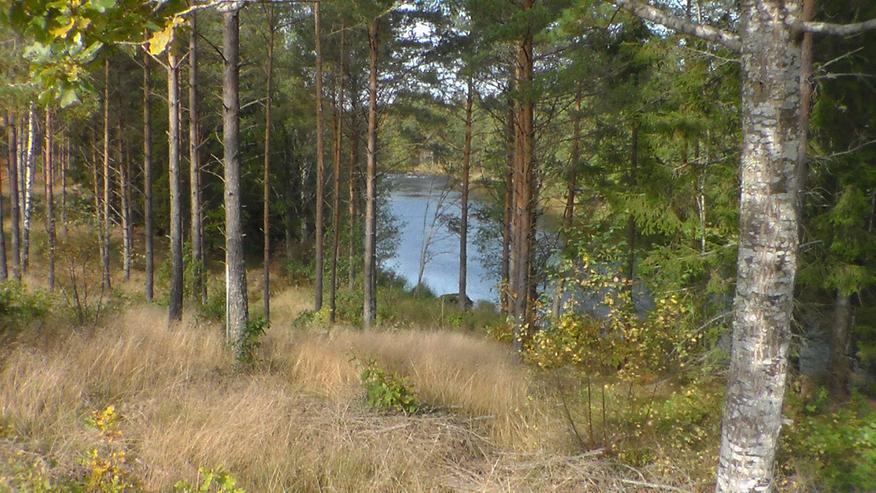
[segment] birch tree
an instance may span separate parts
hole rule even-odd
[[[778,0],[742,0],[739,33],[732,33],[704,24],[691,22],[636,0],[612,0],[616,4],[645,19],[726,47],[740,53],[742,70],[742,130],[740,224],[731,357],[723,419],[717,478],[717,492],[757,492],[773,490],[774,460],[782,419],[781,413],[788,367],[788,353],[798,242],[798,198],[800,182],[797,172],[800,149],[800,72],[801,60],[800,33],[807,32],[845,35],[876,28],[876,20],[847,25],[800,21],[800,1],[786,2]]]

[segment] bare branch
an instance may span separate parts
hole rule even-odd
[[[671,29],[709,41],[721,44],[734,51],[741,51],[742,44],[737,34],[725,31],[710,25],[692,22],[666,12],[638,0],[608,0],[612,3],[629,11],[636,16],[646,20],[660,24]]]
[[[839,24],[820,22],[797,22],[793,24],[792,28],[796,31],[823,34],[845,36],[862,33],[871,30],[876,30],[876,19],[872,19],[862,22],[846,24]]]

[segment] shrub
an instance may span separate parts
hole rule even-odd
[[[18,282],[5,282],[0,285],[0,324],[5,325],[20,325],[44,316],[48,311],[50,304],[48,297],[43,293],[39,292],[33,293],[28,293]]]
[[[193,485],[186,481],[182,480],[178,481],[174,486],[175,491],[181,493],[245,493],[244,489],[237,486],[237,481],[235,477],[221,469],[212,469],[198,468],[198,475],[199,477]]]
[[[420,410],[420,402],[409,388],[409,384],[405,379],[394,373],[388,372],[380,368],[374,360],[368,360],[360,376],[366,391],[366,401],[372,406],[379,409],[392,410],[412,415]]]

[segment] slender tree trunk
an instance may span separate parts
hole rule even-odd
[[[145,295],[148,302],[153,301],[154,291],[154,256],[153,205],[152,186],[153,182],[152,171],[152,146],[151,123],[151,79],[150,56],[144,50],[143,59],[143,165],[144,192],[144,243],[145,265]]]
[[[14,279],[21,282],[20,233],[19,223],[18,178],[19,161],[18,156],[16,123],[13,115],[8,126],[8,159],[7,163],[8,169],[9,194],[10,198],[11,240],[12,271]]]
[[[8,269],[6,251],[6,244],[4,228],[3,229],[4,222],[2,205],[2,173],[0,173],[0,280],[5,281],[8,279]],[[10,125],[10,117],[7,113],[5,124],[8,126]],[[15,147],[11,146],[8,150],[10,155],[11,155]],[[11,167],[11,162],[7,162],[8,166]]]
[[[462,186],[460,211],[461,215],[460,222],[460,230],[458,296],[459,309],[463,311],[467,310],[467,253],[470,171],[472,132],[473,82],[470,75],[467,81],[465,108],[465,128],[462,167]]]
[[[53,291],[55,282],[55,226],[53,193],[54,185],[54,145],[53,134],[54,130],[53,119],[53,112],[51,107],[47,105],[45,120],[45,154],[44,171],[46,203],[46,227],[48,239],[48,285],[49,291]]]
[[[273,56],[275,27],[274,22],[274,8],[272,4],[269,8],[268,28],[269,32],[267,59],[267,84],[266,91],[267,95],[265,115],[264,157],[263,176],[263,232],[264,236],[263,247],[263,275],[264,279],[263,292],[263,306],[265,321],[270,322],[270,264],[271,260],[270,251],[270,160],[271,134],[271,115],[273,84]]]
[[[33,192],[35,169],[36,165],[35,161],[36,133],[36,108],[34,102],[30,102],[28,117],[28,121],[27,144],[25,158],[25,171],[23,210],[24,210],[23,225],[22,262],[24,272],[27,273],[29,267],[30,239],[30,228],[33,206]]]
[[[100,163],[98,155],[98,151],[96,143],[97,139],[97,132],[95,129],[93,133],[94,139],[94,144],[92,147],[92,157],[91,161],[92,167],[92,185],[94,216],[96,222],[99,248],[99,253],[103,259],[103,230],[104,224],[102,218],[101,196],[100,191],[102,186],[101,181]],[[102,276],[101,288],[101,292],[108,288],[105,283]]]
[[[226,232],[226,314],[227,334],[237,347],[237,357],[240,361],[245,356],[241,338],[245,336],[248,319],[248,304],[246,274],[244,258],[240,190],[239,128],[239,10],[224,12],[223,49],[224,61],[223,84],[223,123],[225,224]]]
[[[501,267],[500,280],[501,286],[500,301],[502,313],[509,316],[512,310],[510,299],[510,268],[514,189],[513,181],[515,168],[516,126],[515,122],[516,116],[514,100],[509,96],[508,100],[507,129],[507,160],[504,183],[505,189],[503,201],[502,238]]]
[[[781,412],[786,380],[792,304],[798,241],[797,197],[797,154],[799,147],[799,85],[800,49],[790,27],[796,20],[796,4],[777,0],[743,0],[742,5],[741,44],[743,145],[741,159],[740,229],[731,359],[723,419],[717,483],[718,492],[761,492],[773,489],[774,460],[782,418]]]
[[[340,211],[342,141],[342,113],[344,104],[343,95],[343,84],[345,45],[344,27],[342,26],[341,32],[339,66],[334,80],[335,85],[334,92],[337,96],[334,106],[333,116],[334,120],[333,125],[334,140],[333,157],[333,209],[332,228],[333,236],[330,286],[330,322],[335,324],[336,318],[337,272],[340,243],[341,218]]]
[[[355,265],[357,234],[357,210],[358,194],[357,190],[360,132],[358,115],[358,78],[354,76],[349,78],[351,82],[350,99],[350,135],[350,150],[348,172],[348,195],[349,237],[348,286],[350,290],[354,289],[356,272]]]
[[[837,290],[834,306],[833,321],[831,335],[831,349],[829,365],[830,385],[832,393],[838,400],[846,400],[849,395],[849,379],[851,371],[851,359],[849,354],[851,311],[850,295]]]
[[[130,172],[124,149],[124,142],[122,138],[122,131],[121,122],[118,122],[118,130],[117,150],[118,161],[120,212],[123,238],[123,271],[125,283],[130,281],[130,277],[133,257],[133,243],[132,238],[133,230],[130,213]]]
[[[203,305],[207,300],[207,292],[204,274],[205,268],[205,256],[203,246],[203,218],[200,151],[201,142],[199,113],[198,106],[198,83],[197,17],[195,13],[190,17],[191,27],[191,32],[189,40],[189,129],[190,191],[190,215],[191,259],[194,269],[193,298]]]
[[[376,316],[376,197],[377,108],[378,86],[378,24],[379,20],[374,18],[369,25],[368,37],[369,43],[369,95],[366,188],[364,255],[363,270],[363,289],[364,295],[363,318],[363,325],[366,330],[374,327]]]
[[[314,13],[314,29],[316,58],[315,77],[316,135],[316,160],[317,164],[316,177],[315,222],[315,300],[314,310],[319,311],[322,307],[323,302],[324,268],[323,223],[324,193],[324,153],[322,100],[323,96],[322,77],[322,65],[320,15],[320,1],[316,1],[313,5]]]
[[[104,64],[104,75],[103,120],[103,188],[101,220],[101,231],[102,287],[106,289],[111,289],[110,258],[110,233],[111,229],[110,206],[111,173],[110,164],[110,141],[109,106],[109,88],[110,82],[109,77],[110,63],[107,57]]]
[[[168,173],[170,204],[170,240],[171,274],[168,313],[169,324],[173,324],[182,320],[183,302],[183,235],[181,193],[180,146],[180,111],[179,76],[180,61],[172,48],[168,51],[167,73],[168,87],[168,142],[169,150]]]
[[[533,44],[532,33],[527,30],[517,47],[516,70],[516,83],[520,96],[515,132],[516,136],[513,209],[512,227],[511,286],[512,315],[515,320],[514,348],[518,351],[522,350],[526,327],[529,301],[532,220],[534,172],[534,107],[532,97],[533,65]],[[528,12],[533,6],[533,0],[524,0],[523,9]]]
[[[802,33],[800,71],[800,123],[797,167],[796,171],[799,190],[797,207],[799,223],[802,226],[804,200],[808,171],[808,139],[809,121],[811,109],[813,64],[813,33]],[[800,14],[800,21],[809,21],[813,18],[815,7],[815,0],[802,0],[802,10]],[[801,228],[798,234],[803,234]]]

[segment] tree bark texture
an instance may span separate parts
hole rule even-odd
[[[193,14],[190,19],[191,27],[191,32],[189,40],[189,134],[190,220],[191,259],[194,269],[193,290],[192,297],[203,305],[207,300],[207,292],[205,278],[205,257],[203,245],[203,217],[201,171],[201,157],[200,148],[201,144],[200,121],[198,105],[198,89],[199,79],[197,38],[198,34],[197,25],[197,15]]]
[[[342,27],[341,31],[339,63],[338,69],[334,79],[336,100],[333,105],[333,135],[333,159],[332,230],[333,234],[330,288],[330,323],[336,323],[336,301],[338,280],[337,272],[340,249],[341,213],[340,215],[341,171],[343,124],[342,114],[344,104],[343,93],[344,55],[345,55],[344,36],[345,32]]]
[[[741,166],[740,230],[731,360],[723,419],[717,483],[718,492],[761,492],[773,489],[775,452],[782,420],[781,410],[785,388],[798,237],[797,197],[798,192],[797,169],[799,146],[799,104],[800,48],[790,27],[795,22],[797,3],[778,0],[743,0],[742,5],[742,108],[743,142]]]
[[[467,303],[467,252],[468,230],[469,191],[470,183],[470,170],[472,139],[472,114],[474,86],[470,76],[467,81],[465,107],[465,124],[462,169],[462,183],[460,213],[459,277],[458,282],[458,305],[460,310],[464,311],[468,308]]]
[[[532,34],[528,29],[518,44],[516,56],[516,86],[519,94],[517,112],[515,122],[515,167],[513,181],[512,232],[511,237],[510,293],[514,323],[514,350],[521,351],[528,323],[527,316],[529,301],[531,247],[534,171],[534,106],[532,98],[533,64],[533,41]],[[527,11],[533,7],[533,0],[524,0],[522,8]]]
[[[44,173],[46,204],[46,228],[48,240],[48,255],[47,278],[49,291],[53,291],[55,283],[55,250],[56,246],[54,208],[54,198],[53,194],[54,184],[54,120],[54,116],[52,108],[48,106],[45,112],[45,150]]]
[[[111,171],[110,164],[110,128],[109,107],[110,63],[108,57],[104,62],[104,84],[103,107],[103,161],[102,174],[103,181],[100,218],[101,222],[101,235],[102,285],[105,289],[111,289],[110,256],[110,233],[111,229],[110,208]]]
[[[154,252],[153,209],[152,184],[153,184],[152,165],[151,103],[151,78],[150,57],[148,53],[144,51],[143,58],[143,158],[144,202],[144,244],[145,266],[145,284],[144,289],[147,302],[152,302],[154,294]]]
[[[117,143],[118,149],[119,192],[120,202],[120,211],[123,240],[123,271],[125,283],[130,280],[133,258],[133,224],[131,214],[131,195],[130,170],[125,147],[122,137],[122,130],[121,123],[119,123],[118,132],[119,138]]]
[[[182,320],[183,305],[183,246],[182,238],[183,234],[182,217],[180,154],[180,125],[179,60],[172,48],[168,54],[167,76],[168,82],[168,173],[170,201],[170,239],[171,273],[168,316],[171,324]]]
[[[22,260],[23,272],[27,272],[29,267],[30,239],[30,229],[33,206],[33,192],[35,169],[36,165],[35,161],[36,143],[36,107],[34,102],[30,102],[28,114],[27,135],[27,143],[25,153],[25,159],[23,201],[23,227]]]
[[[246,328],[248,321],[248,300],[241,217],[239,135],[239,11],[224,12],[223,49],[224,61],[223,84],[223,107],[224,188],[226,248],[226,320],[228,338],[237,345],[239,359],[244,356],[241,338],[246,335]]]
[[[323,93],[322,80],[323,76],[322,69],[322,64],[320,14],[320,6],[321,2],[317,0],[313,5],[314,13],[314,32],[316,59],[315,75],[316,137],[316,168],[315,227],[315,284],[314,289],[315,293],[314,310],[318,311],[322,308],[323,300],[324,272],[324,240],[323,235],[324,185],[325,176],[324,163],[323,114],[322,103]]]
[[[513,213],[513,199],[514,195],[513,183],[515,164],[516,116],[514,99],[509,96],[508,101],[506,129],[507,159],[504,184],[505,188],[503,200],[502,242],[500,282],[501,286],[500,301],[502,313],[506,315],[511,315],[510,290],[510,266]]]
[[[374,327],[376,316],[376,196],[377,108],[378,86],[378,52],[379,48],[378,29],[378,19],[373,19],[369,25],[368,37],[369,45],[369,97],[366,176],[365,233],[363,258],[363,290],[364,294],[363,323],[365,330]]]
[[[270,251],[270,160],[271,138],[271,114],[273,90],[273,58],[275,26],[274,21],[274,8],[272,4],[269,8],[268,28],[267,65],[266,102],[265,115],[264,155],[263,172],[263,286],[263,308],[265,321],[270,322],[270,264],[271,260]]]
[[[829,366],[830,387],[834,396],[841,400],[849,398],[849,384],[851,369],[851,358],[849,354],[849,346],[851,337],[851,319],[852,309],[850,301],[850,295],[837,290],[835,299],[831,335],[831,348]]]

